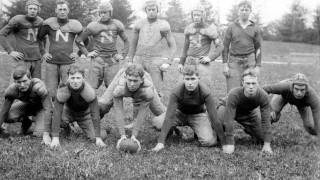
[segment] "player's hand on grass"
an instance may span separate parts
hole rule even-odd
[[[141,150],[141,146],[139,141],[137,140],[135,136],[132,135],[131,137],[131,141],[132,140],[138,144],[138,148],[137,152],[139,152]]]
[[[270,114],[271,119],[271,123],[273,123],[278,122],[280,118],[280,114],[275,113],[277,112],[272,111]]]
[[[50,145],[50,148],[55,149],[60,147],[59,137],[53,137]]]
[[[89,52],[87,55],[87,57],[94,58],[98,56],[99,54],[97,50],[96,50]]]
[[[96,141],[95,144],[99,147],[105,147],[106,145],[100,137],[96,137]]]
[[[224,66],[223,73],[226,77],[230,77],[230,70],[228,64],[229,63],[224,63]]]
[[[152,151],[157,152],[161,151],[160,150],[164,149],[164,144],[162,143],[157,143],[157,144],[152,150]]]
[[[120,145],[123,140],[127,139],[126,135],[122,135],[121,137],[117,142],[116,149],[119,150],[120,149]]]
[[[120,54],[115,54],[113,57],[113,59],[117,61],[118,62],[124,60],[124,57]]]
[[[178,71],[181,72],[183,71],[183,64],[178,64]]]
[[[202,56],[201,58],[200,56],[199,62],[202,64],[207,64],[211,62],[211,59],[207,56]]]
[[[44,132],[43,135],[42,143],[49,146],[51,143],[51,138],[48,132]]]
[[[16,51],[12,51],[9,55],[12,57],[16,60],[23,60],[24,56],[24,54],[20,52]]]
[[[49,53],[45,53],[42,57],[41,59],[44,61],[50,61],[52,59],[52,55]]]
[[[235,146],[233,145],[223,145],[222,148],[224,153],[228,154],[232,154],[234,152],[235,148]]]
[[[74,52],[72,53],[71,53],[69,57],[74,61],[78,58],[79,58],[78,54]]]
[[[272,148],[271,147],[270,142],[264,142],[263,149],[262,147],[262,152],[264,152],[269,154],[273,154]]]

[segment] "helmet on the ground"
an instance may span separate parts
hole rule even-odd
[[[146,0],[144,4],[143,9],[145,11],[147,7],[154,6],[158,7],[157,8],[158,13],[160,10],[160,6],[158,2],[156,1],[158,0]]]
[[[106,2],[101,4],[100,4],[98,8],[99,13],[100,12],[104,12],[102,11],[106,12],[110,11],[110,15],[114,14],[113,13],[113,8],[111,4],[112,3]]]

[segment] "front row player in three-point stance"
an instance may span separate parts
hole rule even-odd
[[[3,122],[9,123],[22,122],[21,130],[22,134],[26,134],[31,126],[33,121],[36,123],[34,131],[34,135],[39,135],[36,133],[43,133],[43,141],[45,144],[49,144],[51,140],[49,134],[50,130],[50,126],[49,115],[52,108],[48,92],[43,82],[39,79],[35,78],[31,78],[30,72],[22,66],[19,66],[14,70],[13,75],[14,83],[9,86],[6,90],[4,96],[5,96],[5,100],[0,113],[0,128]],[[32,121],[28,118],[32,115]],[[15,102],[15,100],[19,100]]]
[[[169,23],[165,20],[157,18],[160,11],[160,6],[156,0],[145,0],[144,10],[147,14],[147,18],[139,21],[134,25],[133,32],[132,42],[129,53],[129,61],[143,65],[144,68],[151,76],[156,89],[159,90],[163,87],[163,71],[166,71],[173,58],[174,54],[176,50],[176,46],[175,42]],[[162,52],[159,45],[160,45],[163,38],[165,39],[170,49],[168,55],[169,60],[162,57]]]
[[[289,103],[296,106],[298,110],[303,121],[304,126],[307,132],[312,135],[320,137],[319,121],[320,117],[320,102],[319,97],[313,88],[309,84],[307,77],[301,73],[294,75],[292,79],[284,80],[276,84],[267,85],[262,88],[267,92],[273,94],[270,104],[272,109],[271,116],[271,122],[273,123],[279,121],[280,117],[281,111],[286,104]]]
[[[228,94],[226,105],[222,102],[220,102],[220,106],[218,106],[218,114],[225,127],[226,144],[223,148],[223,152],[230,154],[234,152],[234,140],[233,121],[235,120],[244,127],[244,131],[250,135],[259,142],[264,142],[262,150],[263,152],[272,153],[272,150],[270,144],[271,139],[270,116],[270,106],[267,93],[263,89],[259,87],[258,82],[256,71],[252,69],[248,69],[243,73],[242,78],[242,87],[238,87],[231,90]]]
[[[112,15],[113,11],[112,6],[109,2],[99,5],[99,12],[100,20],[96,22],[91,22],[76,40],[77,44],[82,52],[88,57],[93,58],[93,67],[91,67],[89,75],[90,83],[93,87],[93,88],[98,89],[103,81],[104,81],[106,87],[109,85],[113,78],[120,68],[120,61],[126,57],[129,50],[129,42],[128,38],[125,33],[124,25],[119,21],[115,19],[112,19]],[[89,53],[85,46],[84,41],[90,36],[92,36],[93,50]],[[121,53],[118,53],[117,48],[117,36],[119,36],[124,43],[124,47]]]
[[[158,144],[151,150],[158,151],[164,148],[164,144],[167,136],[172,127],[179,126],[189,125],[194,131],[198,138],[202,146],[212,146],[217,144],[217,134],[222,145],[224,144],[225,138],[222,125],[217,115],[213,96],[208,87],[204,84],[199,81],[199,73],[196,65],[185,65],[183,72],[183,77],[184,83],[181,84],[176,88],[171,93],[167,110],[161,133],[158,140]]]
[[[97,97],[93,88],[89,84],[85,82],[84,77],[84,70],[79,67],[75,65],[71,65],[67,73],[68,77],[67,81],[66,86],[60,87],[57,92],[56,99],[54,103],[55,110],[52,125],[52,141],[50,145],[52,149],[53,148],[60,146],[59,139],[59,133],[61,121],[67,125],[75,121],[86,134],[87,137],[92,141],[95,137],[95,142],[97,146],[105,146],[105,144],[102,140],[100,136],[100,126],[99,107]]]
[[[120,143],[127,138],[125,134],[125,129],[123,99],[125,97],[131,97],[133,101],[134,115],[135,123],[133,123],[131,139],[136,142],[139,146],[140,151],[140,143],[136,138],[141,127],[144,121],[145,117],[148,107],[156,116],[152,121],[152,125],[157,129],[161,129],[166,109],[164,105],[161,103],[160,98],[153,85],[150,75],[144,71],[142,66],[139,64],[131,64],[126,68],[122,68],[117,74],[113,80],[108,88],[103,95],[99,100],[100,109],[102,114],[103,115],[110,110],[113,101],[117,115],[116,124],[119,130],[121,137],[117,143],[117,149],[121,148],[120,147]]]
[[[18,66],[22,65],[26,67],[30,72],[32,78],[41,78],[41,56],[40,51],[43,51],[43,45],[38,41],[37,36],[38,30],[44,20],[37,15],[40,13],[40,3],[36,0],[28,0],[25,7],[27,12],[27,15],[17,15],[12,18],[7,25],[2,28],[0,32],[0,43],[12,58],[18,62]],[[13,46],[8,39],[9,34],[13,34],[16,42]]]

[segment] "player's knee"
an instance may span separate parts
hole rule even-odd
[[[208,136],[198,137],[199,139],[200,145],[205,147],[217,145],[218,141],[216,136],[214,135],[206,135]]]

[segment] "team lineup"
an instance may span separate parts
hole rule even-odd
[[[130,152],[140,152],[141,146],[138,136],[149,108],[154,116],[151,120],[151,125],[160,132],[157,143],[152,151],[157,152],[165,148],[165,142],[168,136],[174,134],[182,136],[179,126],[190,126],[194,133],[194,138],[198,140],[200,145],[208,147],[221,145],[223,153],[231,154],[235,151],[234,122],[240,124],[246,133],[252,137],[254,143],[262,144],[262,152],[273,154],[271,145],[272,135],[271,125],[279,121],[283,107],[288,103],[297,107],[306,131],[319,140],[320,99],[316,92],[310,85],[307,77],[303,73],[299,73],[282,81],[260,87],[258,81],[260,74],[262,52],[261,48],[262,36],[259,28],[248,18],[253,9],[251,3],[245,0],[238,3],[238,20],[230,24],[226,31],[223,40],[218,26],[206,22],[205,7],[197,6],[191,12],[192,23],[184,29],[185,40],[177,70],[182,75],[182,81],[174,87],[170,87],[169,103],[166,107],[162,102],[163,75],[172,64],[177,47],[168,22],[158,18],[159,6],[156,0],[147,0],[143,8],[148,17],[138,21],[133,25],[133,37],[129,40],[122,22],[112,18],[113,10],[111,3],[102,3],[98,8],[99,20],[90,23],[84,28],[78,20],[68,18],[69,6],[65,0],[57,0],[55,10],[57,16],[43,20],[39,15],[41,4],[36,0],[28,0],[25,5],[27,14],[14,16],[0,31],[0,44],[18,65],[12,73],[13,83],[7,88],[4,94],[5,99],[0,112],[0,134],[7,134],[5,123],[21,122],[21,134],[41,137],[43,143],[53,149],[60,146],[59,134],[61,129],[69,132],[75,123],[81,128],[90,141],[101,147],[107,146],[103,140],[108,137],[106,131],[100,127],[101,120],[113,106],[117,116],[114,121],[120,136],[115,145],[118,150]],[[225,96],[216,100],[210,86],[213,82],[214,78],[210,68],[210,62],[215,60],[222,55],[227,91]],[[124,98],[131,98],[133,107],[133,121],[126,125]],[[167,54],[162,55],[156,46],[165,39],[169,50]],[[83,67],[77,61],[82,53],[90,62],[90,67]],[[97,90],[104,83],[106,88],[102,96],[98,97]],[[123,42],[123,48],[119,51],[116,44],[118,35]],[[12,33],[17,40],[13,46],[8,37]],[[126,130],[131,130],[130,137],[126,134]],[[45,68],[45,74],[41,74],[41,68]],[[34,129],[29,128],[35,123]]]

